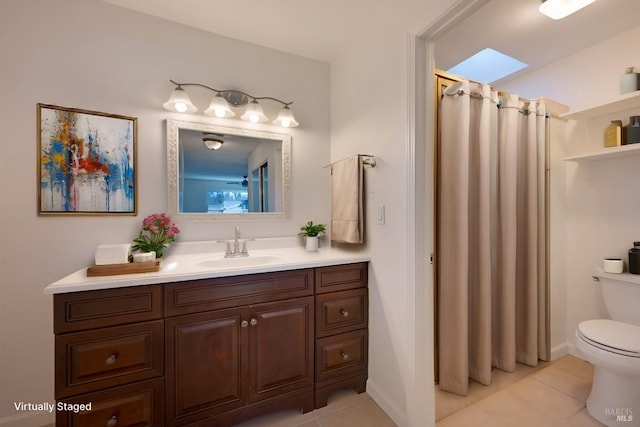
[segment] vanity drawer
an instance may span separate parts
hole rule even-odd
[[[155,426],[163,426],[164,389],[162,379],[155,379],[110,389],[105,391],[86,394],[73,398],[58,401],[59,406],[66,405],[67,410],[56,410],[56,425],[68,427],[77,426],[85,427],[126,426],[138,426],[142,427]],[[79,405],[91,403],[91,411],[78,411]]]
[[[367,295],[367,288],[360,288],[352,290],[323,294],[316,296],[316,337],[324,337],[367,327],[368,300]]]
[[[151,285],[135,287],[59,294],[54,295],[54,330],[56,334],[118,325],[158,319],[162,318],[163,313],[162,306],[162,285]]]
[[[316,294],[332,292],[358,288],[367,287],[368,277],[368,263],[359,263],[333,266],[316,268],[315,272]]]
[[[366,372],[367,368],[367,347],[368,338],[366,329],[356,331],[321,339],[316,340],[316,381],[319,382],[349,374],[356,374],[360,372]]]
[[[165,316],[174,316],[260,303],[313,295],[313,268],[287,271],[197,280],[186,283],[174,283],[165,285]]]
[[[113,386],[163,375],[164,355],[164,320],[158,320],[136,324],[60,335],[55,337],[55,358],[56,376],[55,381],[56,397],[61,398]]]

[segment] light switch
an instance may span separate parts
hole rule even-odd
[[[380,225],[384,225],[385,223],[385,205],[379,205],[377,209],[377,223]]]

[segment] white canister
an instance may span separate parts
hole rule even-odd
[[[623,94],[635,91],[640,89],[640,74],[634,72],[634,67],[630,67],[626,69],[625,74],[621,76],[620,87],[620,93]]]
[[[621,258],[605,258],[602,263],[602,267],[604,272],[611,273],[623,273],[623,262]]]

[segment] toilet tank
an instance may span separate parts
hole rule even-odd
[[[640,275],[633,275],[628,273],[612,274],[598,270],[598,278],[603,300],[607,311],[611,319],[622,322],[635,325],[640,326]]]

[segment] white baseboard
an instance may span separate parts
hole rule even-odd
[[[551,351],[551,361],[554,361],[568,354],[569,354],[569,344],[571,343],[566,342],[552,348]]]
[[[554,347],[553,347],[551,351],[551,360],[554,361],[568,354],[581,359],[585,358],[581,355],[572,342],[566,342],[562,344]]]
[[[0,426],[7,427],[45,427],[54,426],[55,418],[53,414],[45,412],[30,412],[28,413],[22,413],[7,417],[0,418]]]
[[[400,410],[387,396],[371,379],[367,380],[366,390],[367,394],[373,399],[398,426],[407,426],[406,414],[404,410]]]

